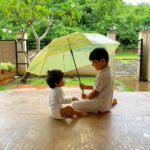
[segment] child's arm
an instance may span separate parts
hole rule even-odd
[[[93,90],[92,92],[91,92],[87,95],[83,93],[82,94],[82,98],[85,99],[92,99],[98,96],[99,92]]]
[[[66,97],[62,96],[61,101],[62,104],[67,104],[72,102],[73,101],[77,101],[78,99],[78,98],[74,96],[75,97]]]
[[[67,104],[72,102],[72,97],[66,97],[62,89],[63,88],[58,88],[57,91],[57,93],[55,93],[57,96],[58,101],[59,99],[59,103],[63,104]]]
[[[87,89],[92,90],[93,88],[93,86],[85,85],[81,83],[80,84],[80,89],[85,90],[83,89]]]

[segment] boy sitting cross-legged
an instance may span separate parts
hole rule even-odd
[[[113,76],[111,68],[108,65],[109,60],[109,56],[107,50],[103,48],[96,48],[90,53],[89,58],[92,63],[92,66],[95,67],[96,70],[98,70],[98,75],[97,73],[96,79],[94,83],[94,86],[89,86],[82,84],[80,84],[80,88],[84,90],[85,89],[89,89],[92,91],[88,94],[82,93],[82,98],[85,99],[78,102],[74,102],[72,106],[73,106],[74,109],[86,112],[106,112],[110,110],[113,105],[117,104],[117,100],[115,99],[112,100],[113,96]]]

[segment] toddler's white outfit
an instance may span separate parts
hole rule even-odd
[[[49,114],[52,118],[59,119],[64,119],[64,117],[62,117],[60,113],[60,108],[61,110],[62,104],[64,104],[71,103],[72,99],[70,98],[65,98],[64,95],[62,88],[58,87],[54,87],[56,88],[50,90],[49,97]]]

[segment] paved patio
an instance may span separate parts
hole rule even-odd
[[[47,107],[48,103],[48,93],[49,89],[25,89],[17,89],[5,91],[0,91],[0,150],[60,150],[58,149],[65,150],[150,150],[150,92],[123,92],[115,91],[114,95],[118,100],[118,104],[108,113],[98,115],[94,115],[90,114],[89,116],[82,118],[70,119],[66,119],[62,121],[58,120],[51,119],[48,115],[48,111]],[[80,97],[80,90],[77,88],[64,88],[65,91],[71,96],[75,95]]]

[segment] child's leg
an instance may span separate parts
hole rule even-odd
[[[117,99],[115,97],[112,101],[112,106],[116,105],[117,103]]]
[[[79,110],[85,112],[92,112],[90,113],[94,112],[94,113],[98,111],[99,110],[99,106],[97,104],[94,100],[80,100],[79,102],[75,101],[72,103],[72,107],[76,110]]]
[[[61,108],[60,113],[63,118],[64,116],[67,117],[74,117],[75,115],[83,117],[88,115],[88,113],[80,111],[78,111],[74,110],[71,106],[68,106]]]
[[[112,106],[116,105],[117,103],[117,99],[115,98],[113,99],[112,100]],[[98,114],[106,113],[110,111],[103,111],[105,112],[99,111],[98,110]]]

